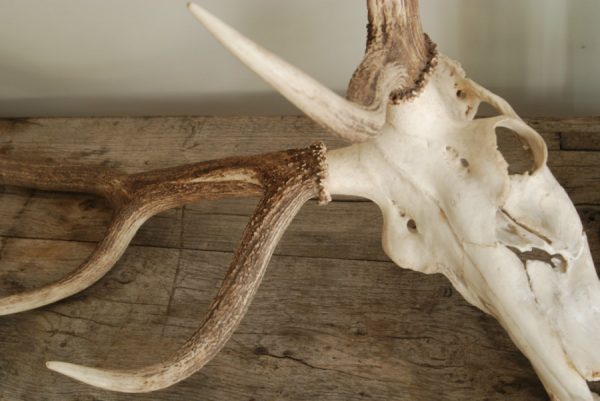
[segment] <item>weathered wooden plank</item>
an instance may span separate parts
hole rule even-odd
[[[532,124],[538,131],[558,134],[560,138],[560,149],[565,150],[572,150],[595,151],[600,150],[600,117],[579,117],[575,118],[541,118],[528,120],[528,123]]]
[[[335,202],[323,208],[310,201],[282,239],[257,298],[232,341],[205,369],[184,382],[160,393],[134,396],[99,391],[44,370],[45,359],[61,359],[95,365],[132,367],[154,362],[175,349],[194,331],[216,290],[256,200],[205,202],[164,213],[150,220],[137,235],[127,253],[110,274],[81,294],[41,310],[0,318],[0,400],[131,400],[135,399],[270,400],[363,400],[367,399],[422,400],[543,400],[547,398],[528,364],[496,322],[466,304],[442,277],[421,275],[394,267],[383,254],[380,243],[381,215],[374,205],[364,202]],[[131,172],[238,154],[251,154],[309,144],[311,140],[328,136],[304,117],[266,118],[201,118],[0,120],[0,157],[109,165]],[[64,275],[85,258],[101,235],[111,215],[106,203],[88,195],[44,193],[14,188],[0,188],[0,295],[34,287]],[[578,205],[596,261],[600,259],[600,189],[598,152],[559,150],[571,133],[584,132],[584,122],[571,131],[563,120],[529,120],[547,139],[552,169]],[[500,139],[502,151],[518,160],[508,140]]]
[[[137,353],[147,344],[158,344],[162,332],[151,329],[164,321],[171,294],[169,283],[173,282],[179,251],[148,248],[141,252],[135,248],[130,248],[120,263],[127,268],[116,270],[85,294],[75,296],[66,303],[59,303],[50,308],[20,315],[3,317],[0,322],[0,400],[67,400],[94,399],[90,392],[79,390],[70,385],[63,386],[43,368],[45,359],[58,357],[101,362],[108,358],[112,347],[123,341],[132,354]],[[79,263],[91,251],[91,244],[69,241],[9,240],[4,241],[2,248],[1,293],[11,290],[10,283],[17,282],[27,288],[39,285],[42,278],[49,279],[63,275]],[[150,361],[142,355],[136,355],[144,362]],[[160,346],[156,352],[161,355]],[[91,309],[85,305],[94,305]]]
[[[600,151],[600,124],[595,132],[573,132],[568,135],[562,135],[561,148],[565,150],[573,150],[596,151]]]
[[[526,118],[525,121],[542,134],[547,142],[550,135],[554,136],[554,140],[559,140],[559,148],[563,150],[599,150],[597,146],[600,141],[600,116],[588,116],[589,117],[558,118],[546,117],[530,118]],[[549,149],[555,150],[555,147],[549,145]]]
[[[563,186],[575,204],[600,204],[600,152],[578,151],[551,151],[549,157],[549,165],[557,179]]]
[[[379,211],[375,205],[365,202],[335,202],[327,207],[320,207],[314,202],[309,202],[289,229],[277,250],[277,254],[298,256],[307,255],[331,258],[372,260],[387,260],[381,249],[380,236],[382,221]],[[22,238],[71,240],[95,242],[100,240],[110,218],[110,212],[104,202],[96,202],[94,198],[85,195],[41,193],[34,197],[18,194],[0,196],[0,236]],[[253,212],[257,200],[249,199],[233,199],[202,203],[163,213],[147,222],[133,240],[133,244],[174,248],[226,251],[232,251],[239,241],[243,227]],[[185,217],[182,228],[182,212]]]
[[[399,269],[389,262],[347,261],[317,258],[275,257],[255,301],[239,329],[222,353],[201,372],[171,388],[151,395],[120,395],[91,388],[45,370],[43,362],[48,359],[59,359],[108,366],[138,366],[158,360],[174,350],[194,331],[214,294],[231,257],[230,253],[175,250],[132,246],[110,274],[84,293],[55,305],[0,320],[0,396],[9,399],[43,399],[47,400],[84,399],[112,400],[157,399],[247,400],[251,399],[330,400],[396,399],[401,400],[497,400],[512,399],[545,400],[545,395],[529,366],[496,322],[465,303],[442,276],[427,276]],[[90,244],[70,241],[12,240],[3,243],[3,272],[21,282],[37,285],[40,271],[65,271],[74,266],[74,260],[90,251]],[[38,249],[39,255],[26,256],[31,249]]]
[[[13,187],[0,187],[0,235],[21,238],[54,239],[83,241],[88,242],[98,242],[103,236],[104,232],[110,221],[112,212],[107,202],[101,198],[86,194],[56,193],[26,190]],[[155,216],[142,227],[133,242],[146,245],[176,248],[180,246],[181,220],[181,209],[173,209]]]
[[[57,118],[0,120],[0,156],[24,160],[47,161],[60,160],[74,163],[110,165],[126,172],[134,172],[235,155],[248,155],[279,150],[292,147],[302,147],[315,140],[325,140],[329,147],[337,147],[344,144],[340,140],[334,139],[306,117],[287,116],[283,117],[161,117],[139,118]],[[560,137],[555,130],[544,124],[542,133],[550,150],[560,150]]]
[[[148,118],[57,118],[29,119],[0,123],[0,155],[22,160],[51,161],[61,160],[72,163],[109,165],[127,172],[134,172],[238,155],[242,156],[280,150],[292,147],[303,147],[318,139],[326,139],[331,146],[340,146],[342,142],[334,139],[306,117],[152,117]]]
[[[281,255],[381,261],[389,260],[382,251],[380,240],[382,221],[380,210],[370,202],[335,202],[323,208],[312,201],[307,203],[285,234],[275,253]],[[11,237],[36,239],[54,239],[96,242],[100,240],[109,218],[109,212],[101,202],[94,203],[97,207],[79,211],[78,204],[92,205],[94,198],[72,194],[41,194],[32,200],[26,196],[4,194],[0,199],[0,237]],[[244,225],[252,214],[256,201],[251,199],[231,199],[197,204],[164,213],[149,220],[131,242],[138,245],[229,252],[237,246]],[[600,240],[589,239],[594,257],[600,261]],[[595,232],[595,221],[584,219],[584,226],[589,233]],[[577,208],[583,214],[595,209],[589,205],[583,204]],[[598,191],[599,184],[597,180],[588,188],[592,191]],[[28,206],[22,212],[22,205],[27,202]]]
[[[335,202],[323,208],[311,201],[301,211],[284,236],[275,253],[280,255],[362,260],[388,261],[382,250],[380,238],[382,222],[381,214],[375,205],[367,202]],[[133,240],[132,244],[170,248],[230,252],[237,246],[244,225],[252,214],[255,201],[235,199],[191,205],[185,208],[183,226],[181,209],[164,213],[148,221]],[[92,210],[73,221],[74,214],[60,215],[47,205],[38,209],[39,215],[46,213],[48,217],[45,224],[35,224],[39,219],[30,218],[32,213],[24,213],[19,216],[17,211],[0,208],[0,237],[73,240],[97,242],[102,236],[108,214],[105,210]],[[593,210],[597,210],[593,205],[577,206],[589,236],[591,249],[595,259],[600,260],[600,238],[591,236],[599,230]],[[4,204],[0,196],[0,206]],[[583,218],[586,213],[591,216]]]
[[[276,250],[276,254],[285,255],[348,259],[388,261],[381,248],[381,235],[382,219],[380,211],[374,204],[366,202],[335,202],[325,207],[318,206],[316,201],[311,201],[305,205],[284,236]],[[253,203],[235,200],[219,203],[215,202],[200,204],[186,208],[186,216],[183,239],[184,248],[195,249],[230,251],[236,246],[241,233],[242,225],[247,222],[253,211]],[[239,232],[229,229],[223,230],[223,224],[229,227],[235,226],[240,227]]]

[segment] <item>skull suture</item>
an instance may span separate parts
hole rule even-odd
[[[579,217],[573,205],[546,165],[547,149],[541,137],[518,117],[506,102],[467,79],[455,62],[441,56],[439,64],[422,94],[409,103],[389,106],[387,124],[378,138],[328,153],[329,178],[327,187],[331,193],[360,196],[370,199],[380,207],[384,216],[383,245],[388,256],[400,266],[426,273],[443,273],[468,302],[495,317],[503,326],[520,349],[530,360],[549,393],[557,400],[590,400],[598,398],[590,393],[586,381],[600,379],[600,297],[600,286]],[[534,165],[531,172],[509,176],[508,165],[497,148],[496,127],[506,127],[516,132],[533,154]],[[500,115],[487,118],[473,119],[480,102],[486,102],[494,106]]]

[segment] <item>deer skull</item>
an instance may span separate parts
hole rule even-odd
[[[110,199],[118,212],[106,238],[80,269],[58,283],[27,293],[0,298],[0,314],[14,313],[44,305],[80,291],[102,277],[121,255],[138,227],[152,214],[183,203],[228,194],[265,195],[251,222],[221,289],[199,331],[167,361],[139,370],[101,370],[60,362],[49,362],[47,367],[90,384],[117,391],[144,392],[167,387],[193,374],[216,354],[235,330],[255,293],[278,238],[302,203],[316,195],[326,204],[329,194],[367,197],[379,206],[384,216],[383,247],[389,257],[400,266],[429,274],[443,273],[468,302],[496,318],[531,363],[554,401],[600,401],[589,389],[586,382],[600,379],[600,284],[578,214],[567,195],[547,167],[547,147],[539,134],[525,124],[505,101],[470,80],[457,63],[437,53],[435,46],[421,30],[416,0],[369,0],[369,33],[366,57],[352,78],[346,100],[247,39],[198,6],[192,4],[189,9],[228,49],[312,118],[352,145],[327,152],[321,146],[245,159],[236,158],[129,176],[110,171],[60,168],[51,169],[0,160],[0,184],[34,185],[38,188],[95,192]],[[534,158],[530,172],[509,175],[507,162],[499,151],[495,130],[500,126],[514,131]],[[494,117],[474,119],[481,102],[491,104],[498,114]],[[40,184],[38,176],[45,174],[51,177]]]
[[[547,148],[541,136],[521,120],[507,102],[467,78],[458,63],[442,55],[437,55],[427,39],[429,57],[413,90],[394,94],[391,89],[410,73],[395,60],[390,62],[391,45],[401,46],[402,38],[385,39],[384,30],[392,31],[384,16],[401,17],[399,3],[387,1],[369,1],[370,24],[369,45],[365,59],[353,77],[348,97],[354,100],[369,99],[372,103],[363,108],[339,98],[279,59],[249,42],[198,7],[192,5],[192,11],[222,43],[251,68],[317,121],[354,144],[327,154],[328,176],[324,187],[331,195],[353,195],[370,199],[380,207],[384,218],[383,247],[388,256],[400,266],[422,272],[444,274],[467,301],[496,318],[530,361],[553,399],[564,401],[590,401],[599,397],[590,392],[586,381],[600,380],[600,319],[600,285],[579,216],[568,196],[547,167]],[[515,132],[534,157],[531,172],[509,175],[507,163],[498,149],[495,130],[498,126],[508,128]],[[499,113],[495,117],[474,119],[481,102],[489,103]],[[365,88],[373,86],[377,89],[365,96]],[[403,7],[410,10],[411,2],[402,2]],[[376,79],[375,85],[365,85]],[[393,102],[384,101],[389,95]]]
[[[600,335],[600,287],[585,235],[575,208],[546,165],[547,150],[541,137],[518,118],[504,102],[467,79],[456,63],[441,56],[440,61],[425,90],[409,104],[389,106],[387,122],[379,137],[328,154],[329,177],[326,188],[333,194],[355,195],[370,199],[380,207],[384,217],[383,246],[388,256],[400,266],[422,272],[444,274],[467,301],[496,318],[531,362],[549,393],[557,400],[593,400],[585,380],[600,380]],[[497,149],[495,127],[506,127],[515,131],[533,152],[535,163],[531,172],[520,175],[509,175],[506,162]],[[481,100],[493,103],[501,114],[496,117],[473,120],[473,114]]]

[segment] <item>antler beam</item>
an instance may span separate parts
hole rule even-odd
[[[85,289],[106,274],[123,253],[140,226],[150,217],[165,210],[196,201],[236,196],[254,196],[262,193],[263,188],[258,173],[271,167],[273,155],[246,159],[234,158],[133,175],[125,175],[111,169],[77,166],[55,166],[0,160],[0,185],[10,185],[45,190],[91,193],[105,197],[113,206],[114,218],[107,230],[104,238],[84,263],[68,276],[57,282],[42,288],[6,297],[0,299],[0,314],[5,315],[25,311],[55,302]]]
[[[11,185],[46,190],[93,193],[107,198],[115,208],[114,218],[103,239],[89,258],[76,270],[61,280],[42,288],[0,299],[0,315],[16,313],[52,303],[72,295],[90,286],[106,274],[121,256],[139,227],[150,217],[165,210],[202,200],[262,195],[254,216],[248,224],[220,290],[212,303],[201,327],[183,347],[164,362],[143,369],[121,370],[99,370],[61,362],[48,362],[47,366],[51,369],[95,386],[122,392],[147,392],[170,386],[194,373],[215,356],[231,336],[245,314],[259,286],[271,256],[281,236],[300,208],[310,198],[317,197],[325,204],[329,199],[322,185],[325,174],[324,156],[326,147],[319,143],[309,148],[244,158],[230,158],[138,174],[126,175],[108,169],[71,166],[55,167],[0,160],[0,185]]]

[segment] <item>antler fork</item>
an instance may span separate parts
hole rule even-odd
[[[191,375],[214,357],[229,339],[245,314],[259,286],[271,256],[282,234],[304,203],[315,196],[325,204],[329,199],[321,184],[325,174],[324,156],[326,147],[320,142],[305,149],[297,149],[251,157],[236,157],[131,175],[126,175],[114,170],[79,166],[50,166],[0,160],[0,184],[47,190],[91,193],[107,198],[114,210],[113,219],[104,236],[87,260],[65,278],[44,287],[0,299],[0,314],[4,315],[21,312],[49,304],[68,297],[89,287],[105,275],[116,263],[141,225],[150,217],[166,210],[202,200],[263,195],[255,212],[245,229],[242,239],[220,289],[199,329],[180,349],[164,362],[139,370],[108,371],[82,367],[62,362],[47,362],[49,368],[88,383],[111,390],[126,392],[147,392],[167,387]]]
[[[116,171],[96,168],[36,165],[0,160],[0,185],[14,185],[46,190],[95,193],[108,199],[114,209],[114,216],[104,238],[81,266],[62,280],[45,287],[0,299],[0,314],[16,313],[52,303],[83,290],[106,274],[123,253],[139,227],[150,217],[165,210],[201,200],[229,197],[263,195],[255,213],[247,226],[226,277],[200,328],[186,344],[164,362],[137,370],[101,370],[59,362],[48,362],[49,368],[95,386],[123,392],[147,392],[167,387],[191,375],[209,361],[227,342],[248,308],[279,239],[301,206],[309,199],[317,195],[323,204],[330,200],[325,185],[325,147],[320,143],[307,148],[244,158],[231,158],[139,174],[125,175]],[[369,0],[369,32],[366,56],[351,80],[347,98],[341,97],[271,53],[252,42],[198,6],[189,3],[189,9],[219,41],[253,70],[314,120],[337,136],[353,143],[363,142],[378,136],[386,124],[389,104],[404,101],[421,91],[436,62],[436,47],[421,30],[417,0]],[[350,174],[339,174],[350,161],[341,150],[327,153],[327,163],[343,179],[328,183],[334,190],[356,179]]]

